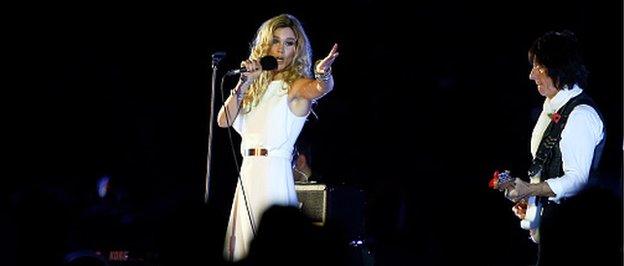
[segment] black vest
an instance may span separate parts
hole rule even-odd
[[[547,179],[561,176],[564,174],[562,166],[562,157],[560,149],[558,145],[561,139],[561,134],[567,122],[569,115],[576,106],[584,104],[594,108],[604,123],[604,121],[593,100],[584,92],[572,98],[556,112],[561,116],[556,123],[553,118],[544,133],[533,161],[529,170],[529,176],[533,176],[541,170],[540,176],[542,181]],[[597,169],[602,153],[606,137],[606,133],[603,126],[603,138],[595,149],[591,168],[590,177],[592,177],[591,173]]]

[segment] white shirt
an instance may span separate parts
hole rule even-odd
[[[587,105],[578,105],[573,109],[561,134],[561,139],[559,143],[559,147],[561,152],[563,165],[562,166],[564,174],[562,176],[545,180],[552,190],[556,195],[548,199],[557,202],[563,198],[572,196],[579,192],[584,186],[588,180],[593,158],[595,148],[600,142],[604,136],[603,127],[603,123],[596,111],[591,107]],[[543,109],[533,130],[531,141],[531,153],[534,159],[545,129],[551,121],[547,114],[557,111],[563,106],[572,98],[583,92],[581,88],[576,85],[570,90],[560,90],[552,99],[546,98],[543,105]]]

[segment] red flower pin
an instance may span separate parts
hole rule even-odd
[[[550,118],[554,123],[558,123],[561,118],[561,115],[556,112],[552,113],[548,114],[548,115]]]

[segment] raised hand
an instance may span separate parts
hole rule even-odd
[[[314,68],[315,73],[323,73],[330,72],[331,70],[331,66],[335,60],[339,53],[337,52],[338,46],[337,44],[334,44],[331,50],[327,56],[321,60],[316,64],[315,69]]]

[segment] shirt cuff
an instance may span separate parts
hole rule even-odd
[[[547,179],[549,180],[545,180],[545,181],[548,185],[555,195],[556,196],[550,197],[548,197],[548,199],[557,203],[560,203],[560,201],[563,196],[563,190],[559,181],[555,179]]]

